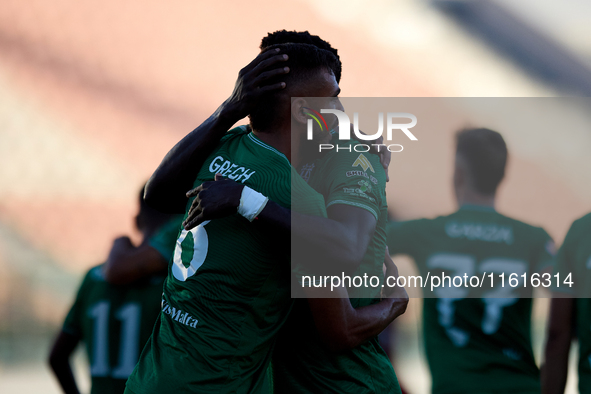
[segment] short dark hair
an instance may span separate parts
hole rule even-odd
[[[163,213],[149,206],[144,200],[145,186],[144,184],[139,194],[139,211],[135,218],[136,222],[136,226],[139,231],[145,234],[151,234],[168,221],[173,218],[174,215]]]
[[[306,83],[314,79],[320,71],[325,70],[331,72],[338,61],[332,53],[310,44],[301,44],[289,43],[273,45],[268,47],[264,51],[280,48],[280,53],[289,55],[288,60],[281,64],[290,67],[290,73],[279,75],[266,81],[269,85],[281,81],[286,82],[286,89],[263,96],[260,101],[255,110],[249,115],[251,127],[256,130],[267,130],[281,116],[280,107],[285,104],[285,100],[290,100],[290,96],[297,97],[303,97],[305,94],[301,90]],[[272,68],[277,67],[274,65],[269,67]]]
[[[340,83],[342,70],[342,66],[337,49],[333,48],[330,43],[320,38],[319,36],[310,34],[308,31],[287,31],[284,29],[270,33],[262,39],[260,49],[264,50],[270,46],[280,44],[292,43],[309,44],[333,53],[338,61],[333,70],[337,83]]]
[[[457,147],[456,154],[460,156],[466,161],[472,185],[477,192],[488,195],[494,194],[505,174],[505,170],[508,154],[506,144],[500,133],[486,128],[466,128],[458,132],[456,136]]]

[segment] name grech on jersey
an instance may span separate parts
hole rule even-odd
[[[501,243],[504,242],[508,245],[513,244],[513,229],[509,226],[502,226],[494,224],[450,221],[445,224],[445,233],[451,238],[464,238],[468,240],[476,240]]]
[[[214,174],[220,173],[221,175],[237,182],[243,183],[251,177],[255,172],[255,171],[233,163],[226,159],[225,160],[222,156],[218,156],[214,158],[209,167],[209,171]]]
[[[166,300],[162,299],[162,312],[170,316],[173,320],[195,329],[198,322],[198,319],[195,318],[188,313],[174,307],[171,307]]]

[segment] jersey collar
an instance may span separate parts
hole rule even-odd
[[[467,210],[475,211],[492,212],[496,212],[496,209],[493,207],[481,205],[473,204],[463,204],[459,209],[460,211]]]
[[[291,164],[285,155],[269,145],[265,143],[258,138],[256,136],[253,132],[249,132],[248,136],[254,143],[266,149],[271,151],[280,156],[286,160],[287,164],[291,166]]]

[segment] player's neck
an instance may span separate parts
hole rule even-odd
[[[291,163],[292,158],[291,151],[291,132],[288,127],[288,129],[281,128],[278,130],[274,130],[270,132],[258,130],[253,130],[253,132],[258,139],[276,149],[280,152],[284,154],[288,159]]]
[[[474,205],[492,208],[495,208],[496,202],[496,194],[489,195],[480,193],[470,190],[464,190],[461,194],[457,196],[457,202],[459,207],[466,205]]]

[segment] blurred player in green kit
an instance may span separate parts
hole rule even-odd
[[[550,237],[544,230],[505,216],[495,210],[497,188],[504,176],[507,157],[507,148],[501,135],[491,129],[465,129],[458,133],[453,183],[459,210],[449,215],[435,218],[389,223],[387,243],[391,254],[407,254],[413,258],[423,278],[444,273],[450,276],[505,274],[530,275],[551,266],[554,245]],[[429,299],[426,293],[423,308],[423,328],[424,344],[432,379],[432,392],[437,394],[454,393],[540,393],[539,371],[532,350],[530,334],[531,328],[532,286],[513,288],[506,283],[504,288],[499,283],[476,296],[469,288],[444,286],[436,288]]]
[[[101,264],[90,269],[83,280],[74,303],[69,312],[50,353],[50,365],[65,393],[79,393],[78,388],[72,373],[69,360],[78,343],[83,341],[89,359],[92,388],[90,393],[97,394],[123,393],[125,387],[125,382],[137,363],[140,353],[151,333],[160,308],[161,295],[165,272],[146,276],[142,279],[123,285],[115,285],[107,281],[105,273],[106,264]],[[147,260],[156,260],[156,264],[147,262],[146,266],[154,265],[158,267],[158,261],[165,260],[170,256],[174,247],[174,239],[170,242],[163,242],[161,232],[171,226],[178,228],[181,217],[160,213],[143,203],[143,189],[140,198],[140,210],[136,218],[136,225],[145,240],[140,247],[134,247],[127,237],[118,238],[114,243],[110,258],[117,249],[140,250],[148,250],[154,247],[146,246],[152,243],[160,246],[144,255]]]
[[[563,394],[567,379],[569,353],[572,340],[575,336],[579,342],[578,385],[579,393],[591,393],[591,214],[587,214],[572,224],[557,255],[554,275],[553,288],[555,298],[552,299],[548,328],[548,337],[545,350],[545,363],[542,369],[543,394]]]

